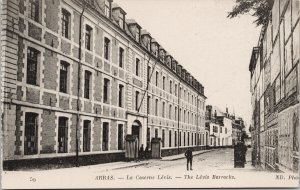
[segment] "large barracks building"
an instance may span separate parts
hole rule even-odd
[[[151,147],[151,140],[156,137],[161,139],[161,156],[165,156],[184,152],[189,147],[195,150],[204,149],[206,145],[205,132],[205,102],[204,87],[180,64],[138,23],[131,19],[126,19],[126,11],[110,0],[91,0],[87,1],[71,0],[1,0],[2,17],[1,24],[1,91],[3,138],[3,153],[4,167],[9,169],[34,164],[72,164],[76,162],[80,164],[89,164],[116,161],[125,159],[126,143],[126,135],[136,135],[138,142],[138,147],[142,145]]]

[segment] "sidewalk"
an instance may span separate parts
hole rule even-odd
[[[164,161],[170,161],[177,160],[185,158],[184,153],[181,153],[183,154],[168,156],[164,157],[163,156],[161,160]],[[208,152],[210,152],[214,150],[212,149],[208,150],[195,151],[193,152],[193,156],[194,156]]]

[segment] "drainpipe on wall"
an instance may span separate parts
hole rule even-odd
[[[200,141],[199,136],[198,128],[199,126],[199,98],[198,100],[199,96],[197,94],[197,117],[196,132],[197,135],[196,140],[196,146],[199,147],[199,139]]]
[[[180,122],[180,87],[181,81],[179,77],[178,92],[178,133],[177,131],[178,135],[177,133],[178,139],[177,137],[178,144],[177,142],[178,150],[177,151],[179,155],[180,151],[179,144],[181,142],[178,140],[182,140],[178,137],[180,137],[179,134],[180,136],[179,132]]]
[[[75,132],[76,138],[76,167],[79,167],[78,159],[79,157],[79,149],[78,134],[78,130],[80,126],[80,109],[79,107],[80,103],[80,99],[81,75],[81,59],[82,59],[81,55],[82,49],[81,50],[82,40],[82,19],[84,11],[86,7],[86,2],[84,2],[82,11],[80,15],[79,28],[79,43],[78,64],[78,71],[77,75],[78,79],[77,88],[77,109],[76,126],[76,134]]]

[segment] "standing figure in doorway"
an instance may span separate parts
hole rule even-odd
[[[144,158],[144,150],[143,143],[140,148],[138,153],[139,159],[139,160],[143,160]]]

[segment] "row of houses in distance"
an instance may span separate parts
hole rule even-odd
[[[239,117],[237,117],[233,114],[229,114],[228,108],[227,107],[225,112],[221,111],[218,107],[210,105],[206,105],[206,114],[205,127],[207,138],[207,143],[206,141],[207,146],[212,148],[215,147],[233,147],[237,142],[242,140],[243,135],[247,134],[246,133],[245,126],[243,119]]]

